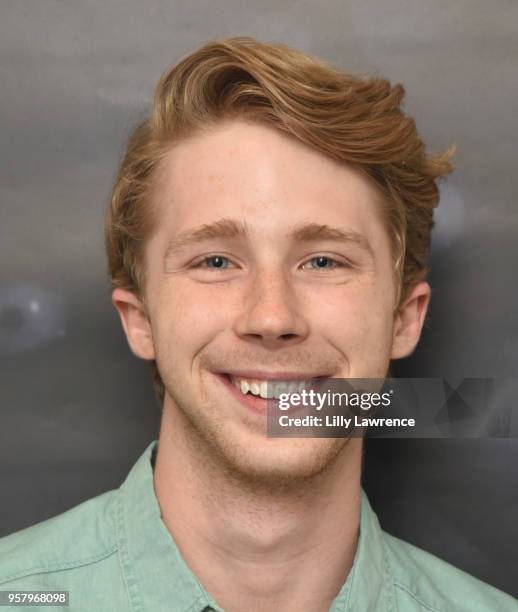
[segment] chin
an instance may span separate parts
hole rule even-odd
[[[322,438],[304,438],[298,439],[270,438],[253,444],[235,443],[223,443],[220,448],[220,455],[224,460],[225,466],[230,476],[242,483],[272,490],[278,488],[292,488],[299,487],[301,483],[315,478],[330,468],[346,446],[348,440],[343,438],[326,439]]]

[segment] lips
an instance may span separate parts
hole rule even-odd
[[[310,388],[312,381],[318,380],[308,375],[294,379],[293,373],[289,373],[291,378],[285,377],[285,373],[281,373],[282,379],[277,372],[273,378],[270,374],[268,379],[238,377],[233,374],[225,373],[215,373],[216,378],[220,380],[231,394],[245,407],[253,412],[265,416],[270,408],[270,410],[276,411],[278,406],[278,399],[268,397],[264,398],[259,395],[252,394],[249,388],[244,394],[235,381],[259,381],[262,383],[266,383],[268,390],[275,389],[275,385],[281,385],[277,387],[278,393],[295,393],[298,391],[284,390],[288,384],[304,385],[304,388]],[[286,412],[292,413],[297,412],[305,408],[302,404],[298,406],[291,406]]]

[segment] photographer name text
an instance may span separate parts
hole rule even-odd
[[[380,417],[374,418],[354,416],[355,417],[347,417],[339,415],[327,415],[323,417],[308,415],[300,418],[283,415],[278,418],[279,425],[286,427],[339,427],[350,428],[351,426],[358,427],[415,427],[415,419],[411,418],[388,418]]]

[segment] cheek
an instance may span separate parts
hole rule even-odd
[[[382,362],[390,349],[392,328],[391,305],[391,293],[383,288],[371,283],[366,283],[362,286],[348,286],[333,292],[328,292],[325,299],[320,299],[313,309],[313,319],[318,322],[319,328],[324,335],[352,361],[368,362],[372,363],[379,356]]]
[[[178,283],[173,287],[165,288],[157,302],[154,331],[155,343],[158,347],[156,352],[169,356],[176,361],[182,358],[189,358],[212,339],[227,324],[228,314],[228,309],[218,306],[218,301],[208,295],[201,297],[198,292],[195,296],[188,286]]]

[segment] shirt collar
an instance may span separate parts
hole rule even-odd
[[[360,529],[357,549],[352,567],[346,581],[330,608],[330,612],[355,612],[359,610],[367,610],[371,612],[396,612],[397,608],[394,582],[389,563],[383,539],[383,533],[377,516],[370,505],[368,498],[362,487],[361,494]]]
[[[160,509],[155,493],[153,481],[153,468],[157,445],[156,439],[149,445],[133,467],[119,489],[116,524],[117,534],[122,568],[125,578],[132,612],[144,612],[149,609],[155,612],[202,612],[207,605],[220,610],[188,567],[175,543],[161,518]]]
[[[157,612],[202,612],[207,608],[222,612],[214,600],[206,591],[187,565],[168,530],[162,520],[153,482],[153,471],[158,441],[154,439],[134,465],[118,491],[115,522],[121,563],[133,612],[143,612],[148,609]],[[352,612],[360,609],[372,612],[391,612],[396,609],[394,587],[386,556],[381,529],[376,515],[372,510],[365,491],[361,489],[360,533],[354,562],[348,577],[331,606],[330,612]]]

